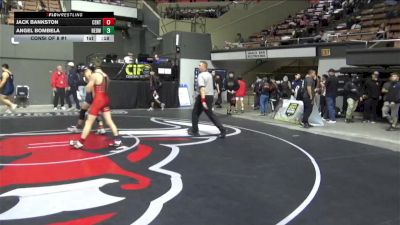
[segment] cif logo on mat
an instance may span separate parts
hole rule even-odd
[[[115,149],[108,147],[108,137],[100,135],[90,135],[83,150],[72,150],[67,140],[79,138],[79,134],[73,134],[63,131],[14,133],[0,135],[0,191],[0,224],[96,224],[149,224],[156,219],[166,203],[177,196],[183,189],[184,184],[178,171],[170,171],[164,167],[179,156],[180,147],[205,144],[215,141],[219,132],[215,127],[205,124],[199,125],[202,137],[192,137],[187,135],[187,130],[191,122],[154,118],[150,119],[155,128],[127,129],[120,129],[124,146]],[[236,135],[240,133],[238,129],[231,127],[228,131],[228,136]]]

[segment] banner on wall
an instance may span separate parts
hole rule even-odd
[[[178,91],[179,101],[181,107],[191,106],[190,97],[189,93],[188,86],[187,84],[181,84]]]
[[[303,116],[304,106],[302,101],[284,99],[282,105],[277,111],[274,117],[274,119],[291,123],[298,124],[301,122]],[[315,103],[313,109],[312,113],[309,118],[309,123],[314,126],[323,126],[324,124],[322,118],[319,114],[318,109],[318,107]]]

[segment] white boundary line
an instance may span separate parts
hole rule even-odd
[[[180,174],[169,170],[162,169],[162,167],[168,164],[179,155],[179,146],[199,144],[211,142],[215,140],[216,136],[211,136],[206,140],[193,143],[177,145],[163,145],[171,148],[171,152],[165,159],[149,168],[150,170],[168,175],[171,177],[171,188],[167,192],[151,202],[148,208],[144,214],[131,225],[149,224],[156,218],[163,208],[163,205],[178,195],[183,188],[183,183]],[[308,152],[297,145],[285,139],[263,132],[238,126],[235,127],[231,126],[225,126],[235,130],[234,134],[227,135],[229,136],[239,134],[241,129],[260,134],[279,140],[296,148],[309,158],[315,170],[315,182],[309,194],[306,198],[296,209],[283,219],[275,225],[284,225],[289,223],[301,213],[311,202],[317,194],[321,180],[321,173],[318,165],[316,161]],[[102,157],[106,157],[126,151],[135,147],[139,144],[139,140],[137,138],[135,145],[124,150],[98,157],[94,157],[81,160],[74,160],[49,163],[23,164],[0,164],[0,166],[8,166],[12,165],[17,166],[51,164],[65,163],[67,162],[82,161]],[[162,124],[167,125],[167,124],[157,120],[173,120],[169,122],[183,122],[188,123],[187,120],[177,120],[151,117],[151,121]],[[127,115],[123,115],[126,117],[131,117]],[[210,123],[201,123],[207,125]],[[59,133],[65,133],[64,131]],[[17,134],[15,133],[11,135]]]
[[[29,149],[42,148],[47,148],[62,147],[69,146],[69,144],[67,143],[66,144],[52,145],[48,145],[34,146],[30,146],[26,147]]]
[[[31,143],[27,145],[29,146],[38,146],[38,145],[42,146],[54,144],[68,144],[68,141],[61,141],[57,142],[49,142],[35,143]]]
[[[309,159],[313,165],[315,172],[315,181],[313,186],[309,194],[306,198],[296,209],[283,219],[276,224],[277,225],[283,225],[287,224],[293,220],[296,217],[309,205],[316,195],[320,186],[321,180],[321,174],[320,169],[316,161],[307,151],[295,144],[287,140],[267,133],[247,128],[237,126],[237,128],[238,128],[256,133],[268,136],[286,143],[294,147],[300,151],[309,158]]]
[[[104,155],[100,155],[86,158],[72,160],[58,161],[53,162],[35,163],[28,163],[24,164],[14,163],[6,164],[0,163],[0,166],[27,166],[48,165],[59,164],[68,163],[79,162],[96,159],[101,158],[108,157],[125,152],[133,149],[137,146],[138,146],[140,142],[138,138],[135,138],[136,141],[134,145],[127,147],[128,146],[123,146],[116,149],[114,149],[119,151],[110,151],[110,153]],[[65,134],[65,132],[53,132],[55,133],[50,133],[53,134]],[[33,135],[42,135],[41,133],[37,133],[35,134],[30,134]],[[79,151],[81,150],[77,150],[71,149],[71,151]],[[13,136],[16,134],[10,134],[10,136],[13,135]],[[30,148],[36,148],[34,147],[27,147]],[[66,146],[68,145],[63,145],[62,146]],[[60,146],[57,147],[61,147],[61,145],[60,144]],[[38,147],[42,147],[44,146],[40,146]],[[46,146],[44,147],[48,147],[50,146]]]

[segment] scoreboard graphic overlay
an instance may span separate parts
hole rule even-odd
[[[113,12],[15,12],[14,25],[14,37],[16,41],[53,41],[76,42],[114,42],[114,30],[115,20]]]

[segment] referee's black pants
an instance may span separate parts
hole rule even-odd
[[[206,111],[202,105],[200,95],[196,97],[196,98],[194,106],[192,113],[192,130],[195,134],[199,131],[198,126],[199,118],[202,112],[204,111],[212,123],[222,132],[224,131],[224,127],[223,126],[217,117],[213,112],[212,109],[214,97],[211,95],[207,95],[206,98],[206,103],[208,108]]]

